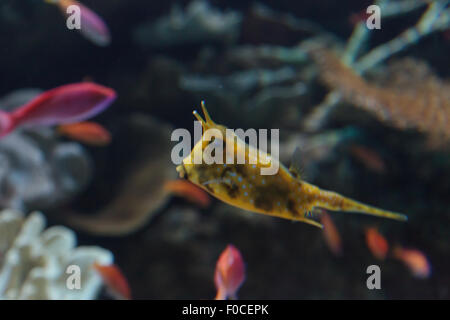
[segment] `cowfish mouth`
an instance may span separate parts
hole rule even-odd
[[[187,177],[186,170],[184,166],[184,164],[181,164],[176,167],[176,170],[179,174],[180,178],[184,178]]]

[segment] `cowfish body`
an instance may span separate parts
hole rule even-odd
[[[203,104],[202,105],[206,120],[202,119],[197,113],[193,113],[202,123],[204,131],[211,129],[218,129],[226,141],[221,141],[217,138],[206,141],[202,138],[195,145],[191,152],[176,169],[181,175],[207,191],[220,200],[234,206],[250,211],[288,219],[301,221],[321,227],[321,224],[306,217],[315,206],[331,210],[352,211],[402,220],[406,220],[405,216],[365,205],[342,196],[333,192],[322,190],[317,187],[299,179],[294,172],[290,171],[269,154],[247,144],[233,133],[227,135],[224,126],[215,124],[209,116]],[[204,160],[208,153],[204,150],[212,143],[221,145],[224,151],[222,164],[215,163],[207,164],[205,160],[200,163],[195,163],[195,154],[202,154]],[[260,169],[278,165],[279,169],[274,175],[262,175]],[[237,164],[238,156],[245,157],[245,164]],[[234,159],[234,164],[226,163],[227,156]],[[254,155],[258,155],[255,160]]]
[[[183,165],[177,168],[181,175],[202,188],[223,202],[251,211],[295,220],[304,220],[304,212],[312,210],[312,203],[303,195],[302,188],[307,188],[306,184],[302,186],[301,182],[293,178],[287,169],[278,162],[280,170],[274,175],[260,175],[261,168],[268,167],[278,160],[271,158],[269,154],[259,150],[256,164],[249,164],[250,154],[255,154],[255,148],[246,143],[233,134],[234,146],[233,151],[226,147],[226,142],[216,140],[212,143],[222,144],[224,150],[223,155],[223,164],[207,163],[194,164],[194,155],[200,148],[203,155],[209,143],[201,140],[196,143],[190,155],[183,160]],[[219,129],[222,133],[222,137],[226,137],[225,127],[216,125],[212,126],[207,122],[208,127]],[[237,164],[238,153],[244,153],[246,164]],[[235,164],[226,164],[226,155],[231,153]],[[316,224],[312,219],[311,223]]]

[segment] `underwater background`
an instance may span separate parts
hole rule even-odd
[[[110,30],[111,41],[107,46],[94,43],[75,30],[66,29],[66,18],[56,6],[39,0],[2,0],[0,4],[0,109],[12,111],[44,91],[69,83],[91,81],[114,89],[118,97],[108,109],[93,119],[109,131],[113,140],[106,146],[94,147],[57,134],[53,127],[21,128],[0,141],[0,208],[24,212],[42,211],[49,226],[62,225],[74,230],[79,246],[97,246],[110,251],[129,284],[133,299],[212,299],[216,294],[214,275],[217,258],[229,243],[240,250],[246,266],[246,279],[238,293],[239,299],[450,299],[450,107],[450,1],[377,1],[381,8],[381,29],[367,30],[364,13],[372,1],[353,0],[289,1],[201,1],[83,0],[83,4],[102,17]],[[233,207],[211,197],[211,203],[203,207],[188,197],[172,196],[163,186],[178,176],[170,157],[174,144],[169,137],[176,127],[193,131],[193,109],[199,110],[203,99],[214,121],[230,128],[280,128],[280,160],[288,167],[296,147],[301,148],[302,180],[365,203],[408,215],[407,222],[342,212],[328,212],[340,236],[340,255],[329,249],[322,230],[306,224],[249,212]],[[426,257],[431,270],[426,277],[417,277],[391,250],[385,259],[377,259],[366,244],[367,228],[376,228],[392,247],[399,246],[416,249]],[[368,290],[366,268],[374,264],[381,268],[381,290]],[[105,289],[95,297],[109,300],[111,296]]]

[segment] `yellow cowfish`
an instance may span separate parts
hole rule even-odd
[[[203,133],[202,138],[197,142],[189,155],[183,159],[182,163],[176,168],[181,178],[185,178],[205,190],[218,199],[233,206],[254,212],[287,219],[300,221],[320,227],[323,225],[310,218],[310,214],[314,208],[319,208],[337,211],[346,211],[355,212],[404,221],[408,219],[405,215],[376,208],[350,199],[331,191],[323,190],[316,186],[303,181],[295,168],[288,169],[281,164],[268,153],[258,150],[241,139],[233,133],[227,135],[225,126],[213,123],[202,101],[202,107],[205,118],[204,120],[195,110],[193,115],[202,123]],[[223,145],[223,163],[206,164],[204,160],[199,164],[194,164],[195,154],[199,152],[203,155],[206,148],[212,143]],[[273,167],[274,163],[280,167],[275,175],[260,175],[261,168]],[[217,129],[222,133],[223,141],[216,141],[220,138],[205,137],[208,129]],[[233,152],[234,164],[226,163],[227,152]],[[245,164],[237,164],[236,160],[239,155],[245,157]],[[256,164],[251,164],[250,157],[255,154],[259,155]],[[228,146],[234,146],[230,151]]]

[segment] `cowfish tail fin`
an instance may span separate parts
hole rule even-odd
[[[314,206],[334,211],[343,211],[354,212],[386,218],[402,221],[407,221],[407,216],[402,214],[380,209],[364,204],[340,195],[334,192],[322,190],[315,186],[311,186],[310,191],[314,199]]]
[[[0,138],[7,135],[8,134],[13,130],[15,126],[15,122],[13,118],[10,113],[0,110]]]

